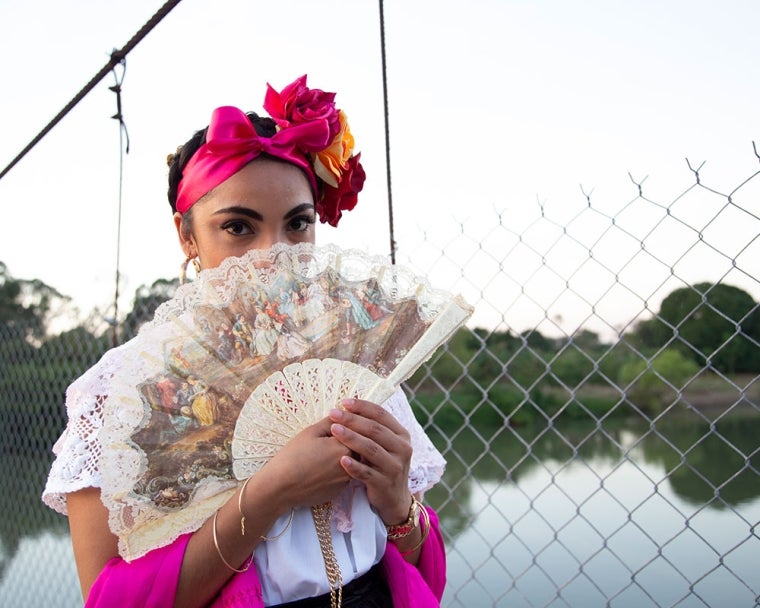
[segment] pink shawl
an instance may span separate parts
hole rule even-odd
[[[119,557],[111,559],[95,581],[84,608],[109,608],[116,605],[125,608],[171,608],[174,603],[176,590],[184,553],[191,534],[186,534],[170,545],[152,551],[143,557],[128,563]],[[434,510],[425,506],[430,516],[431,530],[421,552],[417,567],[406,562],[393,544],[388,543],[382,564],[392,595],[394,608],[439,608],[446,580],[446,556],[437,516]],[[209,608],[264,608],[260,583],[254,567],[246,572],[234,575],[212,603]]]

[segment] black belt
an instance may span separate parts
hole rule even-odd
[[[342,608],[393,608],[390,592],[386,581],[379,565],[376,565],[366,573],[343,586],[342,591]],[[330,593],[276,605],[270,608],[330,608]]]

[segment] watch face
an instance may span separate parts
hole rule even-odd
[[[415,500],[412,507],[412,512],[410,515],[412,519],[412,528],[416,528],[419,524],[420,514],[420,508],[419,503]]]
[[[410,508],[408,519],[401,524],[392,526],[385,526],[389,537],[387,538],[394,539],[402,538],[408,535],[419,525],[420,513],[420,507],[418,501],[414,500]]]

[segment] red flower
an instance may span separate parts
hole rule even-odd
[[[322,196],[315,207],[321,221],[336,227],[342,215],[342,211],[351,211],[355,206],[358,199],[358,193],[362,190],[366,177],[364,170],[359,161],[361,154],[359,153],[347,160],[346,167],[336,188],[323,182],[322,189]]]
[[[327,121],[330,131],[330,142],[339,133],[341,128],[338,111],[335,105],[335,93],[326,92],[318,89],[311,89],[306,86],[307,75],[304,75],[288,85],[279,93],[268,84],[263,107],[280,128],[286,128],[290,126],[315,121],[323,120]]]
[[[336,227],[343,213],[354,208],[366,177],[364,170],[359,161],[359,155],[353,156],[354,141],[345,114],[335,107],[335,93],[308,88],[306,84],[307,77],[305,74],[278,92],[268,85],[263,107],[281,130],[309,123],[319,123],[330,133],[325,143],[319,147],[301,146],[302,152],[306,153],[315,175],[320,185],[320,194],[316,209],[321,221]]]

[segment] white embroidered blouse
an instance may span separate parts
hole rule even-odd
[[[42,498],[47,505],[63,514],[67,514],[66,494],[88,487],[101,487],[100,461],[103,448],[99,439],[104,417],[103,407],[114,379],[124,365],[129,365],[130,342],[107,352],[102,359],[69,387],[66,396],[68,425],[53,448],[56,457],[51,468]],[[324,563],[310,510],[304,507],[296,511],[293,523],[286,533],[275,541],[261,543],[255,551],[254,562],[261,580],[265,602],[269,605],[329,592],[330,588],[324,570]],[[386,535],[383,523],[371,508],[361,484],[353,483],[334,501],[337,508],[332,521],[333,546],[340,566],[344,584],[366,572],[381,559],[385,549]],[[415,418],[404,392],[399,389],[384,405],[410,432],[413,449],[409,480],[410,492],[424,492],[440,480],[445,466],[445,461]],[[286,526],[288,514],[273,524],[269,535],[275,535]]]

